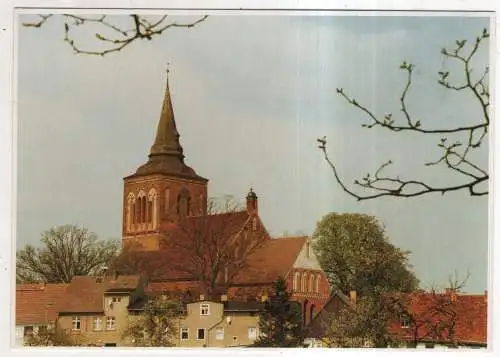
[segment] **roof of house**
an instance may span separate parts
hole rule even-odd
[[[140,283],[140,277],[136,276],[119,276],[115,279],[114,277],[106,277],[101,279],[89,276],[75,276],[72,280],[67,290],[65,298],[59,310],[60,313],[100,313],[104,311],[103,300],[105,293],[109,292],[113,293],[124,292],[129,292],[138,288]]]
[[[423,321],[431,321],[431,325],[436,324],[440,321],[454,321],[454,335],[449,335],[444,331],[439,337],[440,342],[446,343],[455,341],[461,344],[487,344],[487,300],[485,295],[470,295],[451,293],[443,293],[415,292],[417,293],[407,294],[406,307],[415,323],[421,325],[417,330],[417,339],[424,341],[432,339],[431,332],[427,324]],[[400,321],[395,321],[388,326],[390,333],[401,336],[404,340],[410,338],[409,334],[411,329],[403,328]]]
[[[285,277],[292,268],[308,238],[304,236],[300,237],[292,237],[269,239],[253,254],[249,258],[242,270],[234,277],[233,282],[235,284],[269,283],[274,281],[279,277]]]
[[[448,293],[439,293],[418,291],[413,293],[388,294],[386,298],[393,306],[397,303],[403,306],[402,311],[407,311],[419,326],[417,330],[417,341],[426,342],[432,340],[428,326],[436,326],[441,321],[451,321],[455,323],[453,337],[444,332],[438,337],[434,337],[434,342],[449,343],[454,341],[460,344],[476,344],[485,345],[487,341],[487,300],[485,295],[472,295]],[[309,329],[311,337],[317,337],[323,333],[328,323],[322,320],[328,319],[327,314],[334,313],[337,308],[348,305],[350,301],[348,297],[341,292],[335,290],[328,301],[312,321]],[[389,323],[388,331],[393,337],[403,340],[413,340],[415,329],[402,327],[400,320],[394,320]]]
[[[59,306],[65,296],[66,290],[70,284],[18,284],[16,287],[16,325],[42,325],[56,320]]]

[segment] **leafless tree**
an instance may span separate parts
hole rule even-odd
[[[362,179],[354,181],[354,185],[362,189],[362,194],[348,186],[341,177],[333,160],[328,154],[326,137],[317,139],[319,147],[332,171],[337,182],[344,191],[359,201],[373,199],[386,196],[395,197],[414,197],[432,193],[439,193],[443,194],[454,191],[467,190],[471,196],[483,196],[489,194],[485,184],[489,181],[488,169],[480,166],[473,158],[473,152],[479,150],[487,135],[490,122],[490,95],[488,75],[490,67],[486,66],[478,75],[472,75],[472,62],[480,47],[483,43],[487,43],[490,35],[486,28],[471,45],[467,46],[467,40],[456,41],[454,49],[443,48],[441,52],[445,58],[457,61],[463,68],[463,77],[459,83],[450,83],[450,71],[443,71],[438,73],[438,82],[444,89],[459,92],[469,92],[477,104],[480,112],[471,124],[461,126],[452,124],[448,127],[433,128],[422,120],[413,118],[407,107],[407,97],[412,83],[415,66],[411,63],[403,62],[399,68],[406,73],[407,80],[400,98],[402,120],[396,118],[390,113],[380,116],[347,94],[343,88],[338,88],[337,93],[350,104],[359,109],[366,114],[368,122],[361,125],[366,128],[380,128],[396,134],[406,132],[417,134],[424,136],[435,135],[440,137],[437,145],[443,152],[439,158],[425,163],[425,166],[444,166],[448,171],[461,179],[460,184],[436,185],[416,179],[406,179],[385,174],[385,169],[394,162],[389,160],[382,164],[373,175],[367,174]],[[465,140],[452,140],[457,137],[465,137]]]
[[[113,260],[118,252],[119,242],[114,240],[98,240],[97,236],[85,228],[81,228],[71,225],[56,227],[42,233],[41,243],[43,247],[37,248],[28,244],[24,249],[17,252],[16,267],[16,279],[18,283],[38,282],[55,283],[70,283],[73,276],[95,275],[101,273],[103,268],[108,266]]]
[[[460,302],[457,297],[470,277],[470,272],[462,279],[458,279],[456,272],[454,277],[449,279],[449,286],[443,290],[434,285],[427,291],[417,292],[413,294],[395,294],[388,297],[388,303],[391,305],[393,310],[391,314],[396,324],[403,322],[406,324],[405,328],[400,330],[391,336],[392,342],[400,345],[404,343],[411,347],[415,347],[420,342],[435,342],[446,343],[452,346],[458,346],[455,334],[455,329],[460,312]],[[417,304],[421,307],[415,308]]]
[[[206,20],[208,16],[202,16],[193,22],[181,23],[174,21],[170,21],[170,16],[166,15],[160,16],[146,16],[135,14],[128,15],[128,24],[123,24],[107,15],[93,16],[87,16],[71,14],[59,14],[61,15],[49,14],[45,15],[41,14],[38,20],[22,23],[26,27],[39,28],[52,18],[56,16],[61,16],[65,19],[64,24],[64,41],[69,44],[76,54],[96,55],[103,56],[114,52],[118,52],[138,40],[151,40],[155,37],[161,35],[166,31],[173,28],[191,28]],[[97,30],[95,37],[102,48],[96,49],[85,49],[80,47],[72,36],[77,27],[87,27],[91,24],[95,25]]]
[[[191,276],[200,283],[200,290],[209,295],[225,289],[230,285],[235,275],[246,266],[249,258],[266,240],[268,236],[264,228],[259,226],[258,222],[253,220],[254,217],[240,210],[238,205],[224,200],[222,207],[214,201],[209,202],[207,212],[197,216],[189,217],[179,221],[176,229],[166,233],[165,243],[176,251],[177,260],[173,259],[172,264],[174,269],[185,273]]]

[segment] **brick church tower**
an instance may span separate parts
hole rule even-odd
[[[154,142],[151,147],[147,162],[138,168],[135,173],[124,178],[123,215],[122,240],[125,246],[132,243],[142,250],[158,250],[160,239],[162,235],[160,228],[162,222],[169,221],[174,222],[183,217],[204,214],[207,209],[207,187],[208,179],[199,176],[192,168],[185,164],[183,150],[179,140],[180,135],[177,131],[171,97],[167,71],[167,81],[163,105]]]

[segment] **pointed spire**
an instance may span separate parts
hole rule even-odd
[[[183,150],[179,140],[180,135],[177,130],[175,120],[169,85],[169,68],[167,67],[166,89],[160,119],[158,123],[156,136],[153,144],[151,147],[148,161],[136,170],[136,175],[158,174],[159,173],[169,175],[180,176],[205,182],[208,180],[198,175],[192,168],[185,164]]]
[[[169,155],[178,156],[182,161],[184,157],[183,150],[179,141],[179,134],[177,130],[175,120],[169,85],[169,69],[167,65],[166,86],[164,100],[155,140],[150,150],[149,156],[164,155]]]

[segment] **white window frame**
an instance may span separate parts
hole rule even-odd
[[[410,318],[405,316],[401,320],[401,328],[405,329],[409,329],[411,326],[411,322]]]
[[[102,329],[102,318],[100,317],[94,317],[92,321],[92,327],[93,331],[101,331]]]
[[[73,316],[72,319],[72,331],[80,331],[81,329],[81,321],[80,316]]]
[[[180,340],[184,341],[189,340],[189,328],[185,327],[181,327],[180,332]],[[183,332],[186,332],[187,336],[186,338],[183,338]]]
[[[120,303],[121,301],[121,297],[112,297],[112,303]]]
[[[258,334],[257,327],[253,326],[249,326],[248,329],[248,339],[253,341],[257,339]],[[251,331],[253,331],[253,332],[251,335]]]
[[[201,341],[207,340],[206,339],[206,329],[204,328],[197,328],[196,339],[196,340]],[[199,331],[200,331],[203,330],[203,337],[201,340],[199,337]]]
[[[116,330],[117,326],[116,321],[116,317],[112,316],[108,316],[106,319],[106,330]],[[112,322],[111,324],[109,323]]]
[[[224,327],[220,326],[215,328],[215,339],[220,341],[223,340],[224,340]]]
[[[209,316],[210,314],[210,305],[205,303],[201,304],[200,305],[200,316]],[[206,313],[203,312],[206,311]]]

